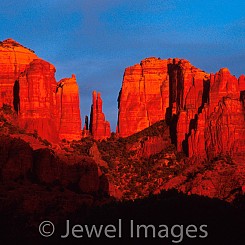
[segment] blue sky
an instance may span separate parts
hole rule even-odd
[[[192,64],[208,72],[216,72],[222,67],[228,67],[234,75],[239,76],[245,72],[245,0],[239,0],[201,0],[81,0],[1,0],[0,7],[0,40],[11,38],[36,51],[37,55],[55,65],[57,70],[56,75],[57,80],[66,77],[70,77],[72,73],[76,74],[80,89],[80,99],[82,119],[90,110],[92,90],[100,91],[104,102],[104,111],[114,130],[116,125],[117,117],[117,97],[120,89],[125,68],[139,62],[146,57],[153,56],[164,58],[176,57],[189,59]]]

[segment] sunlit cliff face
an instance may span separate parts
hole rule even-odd
[[[178,152],[183,151],[190,156],[198,156],[202,159],[206,158],[211,159],[215,156],[222,154],[227,154],[239,159],[244,159],[245,124],[244,119],[244,107],[243,102],[240,98],[245,85],[243,75],[238,79],[234,76],[232,76],[227,68],[223,68],[215,74],[208,74],[201,70],[191,65],[189,61],[182,59],[173,59],[163,60],[155,58],[147,58],[140,63],[128,68],[125,70],[122,88],[119,95],[119,101],[118,132],[120,136],[125,137],[140,131],[148,127],[157,121],[166,119],[170,126],[172,144],[173,142],[176,146]]]
[[[106,122],[105,116],[102,110],[102,101],[101,96],[99,92],[93,91],[92,96],[92,102],[90,118],[90,132],[94,139],[99,140],[109,138],[111,134],[110,128],[110,124],[107,120]]]
[[[30,132],[37,131],[41,137],[50,141],[55,142],[64,138],[70,140],[81,138],[81,122],[79,104],[79,89],[74,75],[70,78],[63,79],[57,84],[55,77],[55,67],[51,64],[37,57],[32,50],[28,49],[11,39],[8,39],[0,43],[0,62],[1,66],[0,75],[0,106],[7,104],[13,107],[18,116],[18,121],[20,126]]]
[[[1,107],[4,103],[12,105],[13,101],[13,89],[15,81],[17,80],[21,72],[23,72],[29,63],[38,58],[36,54],[33,51],[26,48],[15,41],[11,39],[8,39],[0,43],[0,62],[1,66],[0,71],[0,105]]]

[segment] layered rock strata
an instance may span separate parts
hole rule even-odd
[[[54,142],[64,138],[68,140],[77,140],[81,138],[81,122],[79,104],[79,89],[74,75],[70,78],[66,78],[57,83],[55,77],[55,67],[51,64],[37,57],[32,50],[28,49],[11,39],[8,39],[0,43],[0,107],[4,104],[11,105],[18,116],[18,124],[28,132],[37,132],[42,138]]]
[[[244,161],[245,157],[244,153],[245,133],[245,121],[244,101],[245,79],[243,74],[239,79],[229,73],[228,68],[223,68],[215,74],[209,74],[193,66],[189,61],[182,59],[174,59],[162,60],[155,58],[147,58],[140,63],[126,69],[124,75],[122,87],[118,100],[119,111],[118,120],[118,132],[119,136],[124,137],[131,135],[148,127],[153,123],[165,119],[168,121],[170,128],[172,141],[176,146],[178,151],[183,151],[190,156],[196,156],[202,159],[206,158],[211,159],[220,155],[227,155]]]

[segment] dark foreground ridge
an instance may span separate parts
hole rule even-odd
[[[4,213],[1,218],[1,238],[8,242],[4,244],[13,244],[22,241],[26,244],[41,244],[116,244],[140,244],[144,241],[150,244],[205,244],[214,245],[219,244],[226,245],[230,244],[243,245],[245,241],[244,233],[245,221],[244,209],[235,207],[216,199],[211,199],[194,195],[189,197],[174,190],[166,192],[140,200],[120,202],[112,202],[106,205],[90,207],[83,205],[77,211],[64,215],[60,213],[59,222],[55,223],[55,233],[52,237],[46,238],[42,238],[38,231],[38,227],[30,225],[30,221],[35,217],[36,220],[41,222],[44,217],[38,214],[20,214],[9,207]],[[109,234],[116,236],[112,238],[106,237],[103,232],[97,239],[94,234],[92,238],[88,238],[84,229],[83,233],[77,232],[78,235],[84,234],[82,238],[72,238],[71,231],[69,237],[61,239],[60,236],[66,234],[66,220],[70,221],[70,230],[77,224],[90,227],[93,225],[100,227],[100,225],[114,225],[117,231]],[[189,233],[197,238],[188,238],[186,230],[189,225],[195,225],[198,231]],[[137,239],[137,225],[152,225],[147,231],[147,238],[145,238],[145,230],[142,228]],[[121,218],[121,238],[119,238],[119,221]],[[134,232],[130,233],[132,219],[134,223]],[[160,225],[166,225],[169,231],[166,233]],[[168,234],[168,237],[163,238],[159,238],[159,234]],[[50,213],[45,216],[46,220],[50,219],[51,209]],[[199,238],[199,236],[206,236],[205,229],[208,234],[207,238]],[[153,229],[155,229],[156,238],[153,238]],[[171,234],[171,230],[174,225],[179,225],[174,229]],[[130,238],[132,233],[135,238]],[[203,231],[199,230],[202,225]],[[161,229],[163,233],[158,233]],[[67,200],[71,202],[74,200]]]

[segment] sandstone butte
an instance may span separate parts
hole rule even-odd
[[[32,133],[35,129],[41,137],[55,143],[60,139],[64,138],[68,140],[81,139],[81,122],[79,104],[79,95],[78,86],[74,75],[70,78],[63,79],[57,83],[55,77],[55,67],[51,64],[41,59],[31,50],[11,39],[0,42],[0,106],[7,104],[12,106],[18,116],[19,125]]]
[[[89,130],[93,138],[97,140],[105,139],[110,137],[111,133],[110,127],[110,123],[109,122],[105,120],[105,116],[102,110],[102,104],[103,104],[100,93],[95,91],[93,91],[92,96],[92,103],[90,117],[90,126]]]
[[[210,159],[221,154],[228,155],[238,160],[245,160],[245,115],[244,104],[245,78],[243,74],[239,79],[229,73],[228,68],[223,68],[215,74],[209,74],[193,66],[189,61],[182,59],[171,59],[163,60],[153,57],[142,60],[141,63],[125,69],[122,86],[118,99],[118,109],[119,107],[117,133],[122,137],[126,137],[142,130],[160,120],[166,119],[170,126],[172,142],[176,144],[178,151],[184,151],[191,157],[207,158]]]

